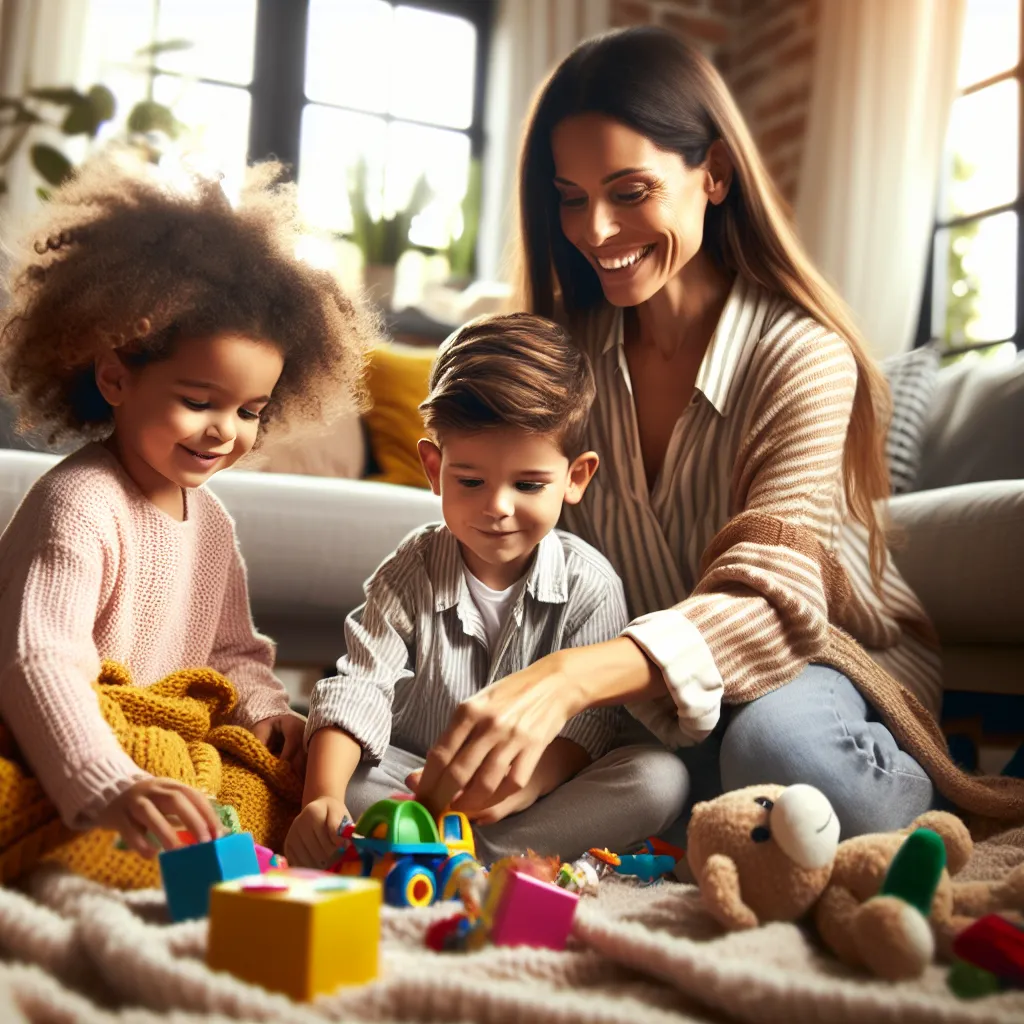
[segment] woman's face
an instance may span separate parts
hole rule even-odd
[[[617,121],[595,112],[567,117],[551,132],[556,184],[560,199],[560,221],[565,236],[582,253],[597,273],[607,300],[614,306],[633,306],[647,301],[680,273],[701,247],[705,211],[713,183],[706,167],[688,168],[679,154],[659,148],[650,139]]]

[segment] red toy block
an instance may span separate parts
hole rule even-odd
[[[1024,984],[1024,932],[999,915],[991,914],[981,918],[958,935],[953,944],[953,952],[960,959],[1017,985]]]

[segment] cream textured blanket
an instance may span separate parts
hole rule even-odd
[[[328,1020],[566,1024],[661,1024],[694,1021],[804,1022],[987,1022],[1024,1022],[1024,991],[1004,993],[973,1002],[958,1001],[945,987],[943,968],[934,967],[918,982],[895,984],[871,980],[843,969],[797,926],[780,924],[726,936],[700,909],[694,887],[667,883],[643,888],[616,878],[603,883],[600,897],[580,903],[572,950],[564,952],[491,948],[472,955],[431,953],[421,945],[426,924],[452,911],[450,904],[419,911],[383,910],[382,980],[301,1006],[204,967],[205,921],[166,925],[161,892],[118,892],[56,869],[40,869],[29,876],[20,889],[0,888],[0,1021],[7,1024],[67,1022],[153,1024],[238,1020],[303,1024]],[[962,877],[999,878],[1024,859],[1024,829],[981,843]]]

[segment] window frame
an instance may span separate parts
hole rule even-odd
[[[1016,80],[1018,90],[1018,161],[1017,196],[1013,201],[964,215],[943,219],[936,215],[929,238],[928,256],[915,342],[915,348],[939,340],[932,330],[932,310],[935,280],[935,241],[939,231],[961,225],[980,221],[1004,212],[1015,212],[1017,216],[1017,286],[1015,300],[1015,328],[1012,336],[1000,339],[960,344],[941,348],[941,353],[944,358],[987,349],[1013,341],[1018,352],[1024,350],[1024,0],[1019,0],[1019,38],[1018,61],[1016,66],[958,90],[956,99],[974,94],[1005,81]]]
[[[253,77],[250,86],[252,97],[248,159],[252,161],[275,157],[287,165],[292,178],[298,177],[302,113],[310,101],[305,93],[306,42],[310,0],[257,0],[256,32]],[[474,68],[473,111],[470,125],[464,129],[454,129],[386,114],[376,115],[388,122],[398,120],[461,132],[469,137],[471,158],[482,158],[485,147],[484,111],[489,53],[495,12],[493,0],[385,0],[392,6],[407,6],[462,18],[473,24],[477,35],[477,57]],[[361,112],[359,108],[316,101],[318,105]]]

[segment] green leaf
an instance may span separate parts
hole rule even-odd
[[[27,95],[45,102],[66,106],[72,106],[86,101],[86,97],[74,87],[40,87],[28,90]]]
[[[12,123],[27,125],[43,123],[43,118],[40,117],[26,107],[22,107],[17,113]]]
[[[105,86],[98,84],[91,87],[88,94],[88,98],[96,115],[97,125],[113,119],[117,107],[115,98],[110,89]]]
[[[182,127],[168,107],[153,101],[146,100],[135,105],[129,115],[127,125],[129,131],[144,134],[157,131],[162,132],[172,138],[176,138]]]
[[[191,41],[184,39],[171,39],[173,40],[159,41],[140,48],[135,51],[135,56],[157,56],[163,53],[179,51],[190,49],[194,45]]]
[[[33,167],[48,183],[54,186],[59,186],[72,174],[73,168],[70,162],[61,152],[50,146],[43,144],[34,144],[30,150],[30,156]]]
[[[48,190],[41,187],[36,187],[36,194],[39,199],[43,201],[49,201],[51,194]]]
[[[0,178],[0,196],[6,194],[8,190],[8,186],[5,179]]]
[[[87,99],[70,107],[61,125],[61,131],[66,135],[71,136],[81,134],[95,135],[98,128],[98,124],[92,104]]]

